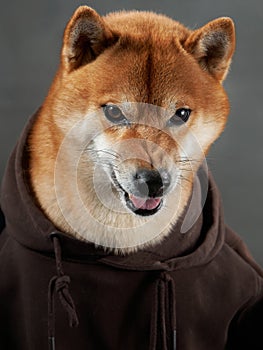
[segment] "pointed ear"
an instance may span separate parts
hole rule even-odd
[[[203,69],[207,71],[218,80],[222,82],[226,76],[230,65],[232,56],[235,48],[235,31],[233,22],[230,18],[224,17],[210,22],[203,27],[193,32],[188,38],[184,44],[184,48],[191,54],[193,55]]]
[[[63,67],[69,72],[96,59],[96,57],[102,53],[106,48],[112,45],[117,39],[116,35],[114,35],[106,25],[101,17],[97,13],[96,11],[87,6],[81,6],[76,11],[70,20],[66,27],[64,34],[61,59]]]

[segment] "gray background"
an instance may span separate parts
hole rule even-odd
[[[263,197],[263,152],[262,139],[263,125],[262,106],[263,98],[262,93],[263,75],[262,71],[263,43],[263,0],[215,0],[182,0],[122,1],[118,0],[110,1],[97,0],[86,2],[102,14],[112,10],[125,9],[151,10],[169,15],[191,28],[196,28],[217,17],[224,16],[231,16],[236,23],[237,37],[237,48],[230,73],[225,84],[232,106],[228,124],[224,133],[212,148],[208,160],[222,194],[227,223],[243,237],[259,263],[263,265],[262,209]],[[0,160],[0,178],[1,178],[9,155],[27,119],[41,104],[57,68],[63,31],[67,21],[77,6],[82,5],[84,1],[62,0],[14,0],[9,2],[1,0],[0,21]]]

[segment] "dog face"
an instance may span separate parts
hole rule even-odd
[[[43,119],[52,116],[52,146],[53,158],[64,148],[63,156],[56,156],[57,172],[66,174],[67,190],[71,195],[65,194],[65,184],[61,187],[61,198],[71,198],[71,210],[75,205],[72,182],[78,182],[78,192],[82,202],[96,220],[104,225],[104,230],[96,229],[98,239],[86,237],[86,232],[94,230],[90,222],[77,213],[80,209],[74,208],[74,225],[67,225],[64,220],[70,216],[70,209],[64,207],[63,220],[58,211],[48,204],[39,186],[40,172],[32,167],[32,183],[39,201],[47,214],[59,226],[85,239],[92,240],[107,246],[136,246],[131,238],[141,225],[151,222],[141,233],[147,237],[141,241],[156,242],[146,234],[158,221],[162,227],[157,235],[159,240],[165,236],[181,214],[191,193],[195,174],[212,144],[223,130],[229,110],[228,99],[221,84],[228,70],[234,49],[234,29],[232,21],[227,18],[218,19],[195,31],[191,31],[169,18],[151,13],[137,12],[111,14],[103,18],[90,8],[83,6],[76,11],[65,30],[60,67],[43,108],[43,117],[40,117],[32,134],[32,144],[38,143],[36,133],[41,134]],[[78,159],[75,179],[68,166],[76,154]],[[114,235],[109,227],[126,229]],[[106,197],[110,197],[111,206],[101,204]],[[117,203],[121,209],[118,213],[113,210],[112,203]],[[93,187],[98,179],[101,195]],[[35,162],[41,169],[41,160],[35,156]],[[55,166],[54,162],[50,166],[54,172]],[[133,229],[128,234],[127,226]],[[59,185],[55,184],[57,194]],[[57,206],[57,196],[54,202]]]

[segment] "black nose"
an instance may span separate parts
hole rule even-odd
[[[134,177],[134,183],[136,190],[135,196],[144,197],[150,197],[152,198],[157,197],[161,197],[170,185],[171,181],[170,175],[169,175],[168,171],[163,169],[159,171],[155,170],[139,169],[136,173]]]

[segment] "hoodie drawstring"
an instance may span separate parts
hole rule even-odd
[[[176,331],[175,308],[175,294],[174,281],[170,275],[164,270],[156,282],[155,291],[155,296],[153,310],[153,314],[151,328],[151,333],[150,350],[156,350],[160,349],[165,350],[176,350]]]
[[[61,250],[61,246],[58,238],[55,232],[50,235],[54,246],[54,249],[56,264],[57,275],[52,277],[49,283],[48,292],[48,338],[49,350],[55,350],[55,299],[54,301],[55,292],[58,294],[61,304],[68,315],[70,327],[77,327],[79,323],[74,302],[71,296],[69,291],[70,277],[64,274],[62,264]]]
[[[167,271],[162,271],[156,282],[151,327],[151,331],[150,350],[176,350],[176,330],[175,307],[175,291],[174,280]],[[61,247],[59,239],[56,233],[52,233],[50,236],[53,241],[56,264],[57,275],[52,277],[49,283],[48,298],[48,340],[49,350],[55,350],[55,292],[58,294],[61,304],[68,315],[70,327],[77,327],[79,323],[74,302],[69,291],[70,277],[64,274],[62,264]]]

